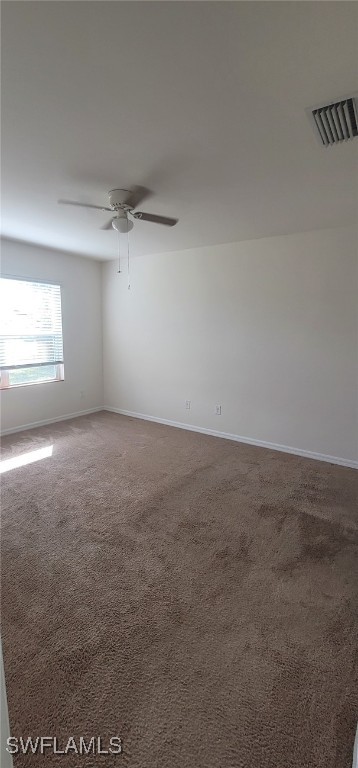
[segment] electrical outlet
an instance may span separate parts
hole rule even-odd
[[[185,403],[185,408],[188,410],[190,410],[191,406],[191,402],[190,400],[186,400]]]
[[[221,415],[221,405],[216,405],[215,410],[215,414],[217,415]]]

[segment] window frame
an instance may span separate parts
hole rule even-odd
[[[15,366],[7,368],[3,368],[0,372],[0,391],[9,390],[16,388],[25,386],[25,387],[29,386],[52,383],[64,381],[64,363],[45,363],[33,365]],[[48,366],[49,365],[53,365],[56,370],[56,374],[54,378],[45,379],[36,381],[31,381],[12,384],[9,381],[9,373],[15,370],[27,368],[29,369]]]
[[[31,276],[15,275],[8,273],[1,273],[0,278],[40,284],[58,286],[60,290],[61,329],[62,333],[63,362],[59,363],[54,363],[48,362],[11,366],[0,370],[0,391],[11,390],[19,387],[23,387],[53,383],[64,381],[64,357],[65,357],[63,324],[62,301],[62,290],[63,286],[62,281],[58,280],[38,278]],[[56,370],[56,374],[54,378],[37,381],[24,382],[15,384],[10,384],[9,379],[9,373],[17,369],[45,367],[53,364]]]

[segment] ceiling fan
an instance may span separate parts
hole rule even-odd
[[[120,233],[127,233],[133,228],[134,224],[131,218],[155,223],[167,226],[174,226],[178,220],[174,218],[156,215],[139,211],[134,211],[142,201],[152,193],[146,188],[141,186],[137,186],[130,190],[116,189],[109,191],[108,195],[109,199],[109,207],[95,205],[63,199],[58,200],[59,204],[71,205],[107,211],[116,214],[100,229],[107,230],[114,229]]]

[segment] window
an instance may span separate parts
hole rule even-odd
[[[44,382],[64,380],[61,303],[61,293],[59,285],[5,277],[0,279],[0,353],[1,389]]]

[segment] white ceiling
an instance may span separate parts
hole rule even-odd
[[[132,252],[136,255],[349,224],[357,212],[357,140],[326,150],[319,145],[304,109],[357,92],[358,72],[357,42],[358,10],[357,3],[195,2],[169,3],[157,2],[2,2],[2,228],[5,236],[105,259],[116,257],[116,232],[99,230],[107,214],[56,205],[61,196],[106,206],[108,189],[141,184],[153,189],[153,196],[141,206],[146,211],[180,218],[173,230],[137,221],[131,236]]]

